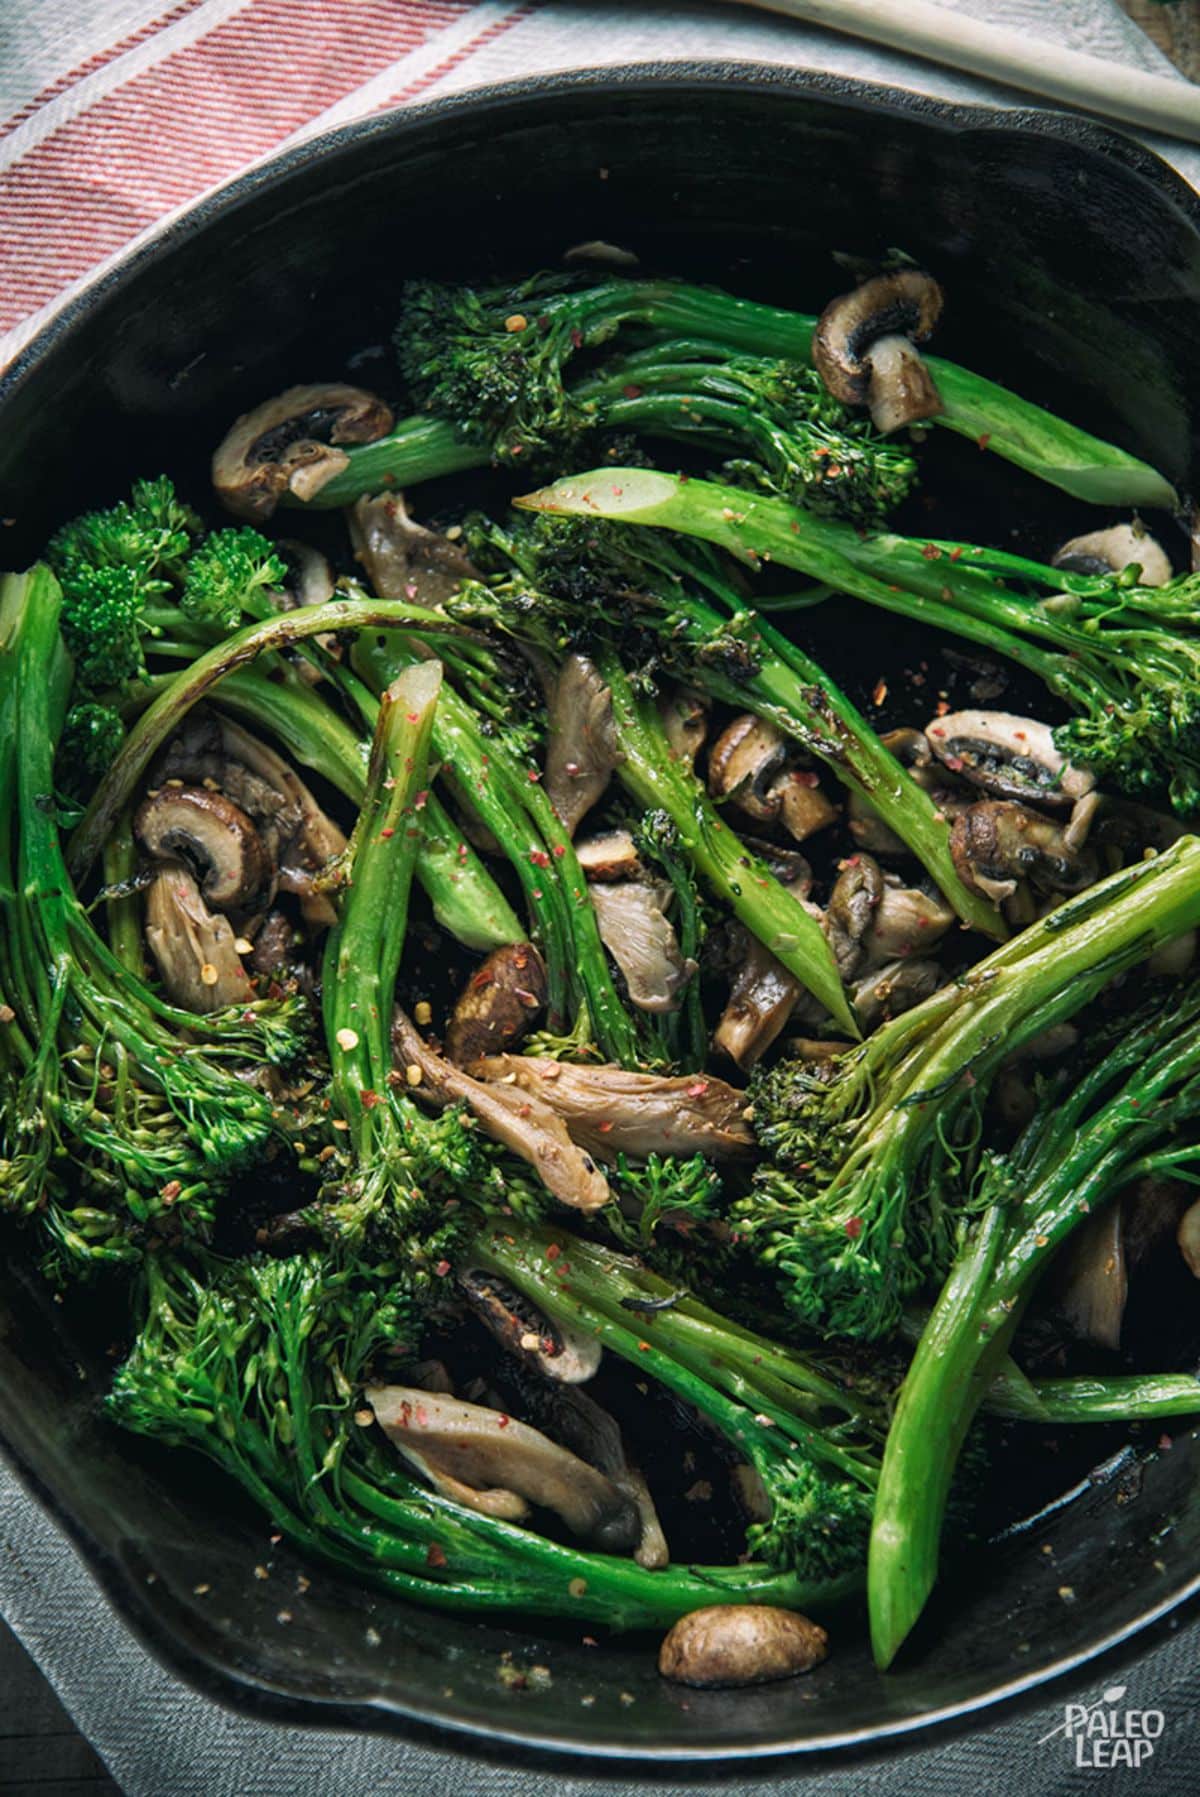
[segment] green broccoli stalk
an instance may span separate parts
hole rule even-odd
[[[542,788],[537,768],[518,757],[501,737],[488,731],[475,709],[448,684],[434,726],[434,751],[444,770],[452,771],[455,797],[491,832],[508,858],[521,887],[546,964],[550,1028],[561,1029],[586,1003],[590,1024],[606,1057],[628,1067],[644,1059],[641,1038],[615,987],[574,845]],[[417,653],[398,634],[361,636],[351,658],[370,685],[381,686]]]
[[[387,439],[348,451],[348,463],[310,502],[322,507],[345,505],[362,494],[485,463],[506,449],[577,436],[579,405],[568,383],[570,364],[579,355],[610,346],[624,327],[631,327],[634,345],[688,339],[738,355],[802,365],[809,364],[816,319],[680,282],[613,278],[590,285],[577,280],[540,276],[519,285],[483,290],[414,283],[407,288],[396,336],[402,367],[418,403],[433,415],[403,419]],[[1172,507],[1178,502],[1169,482],[1146,464],[958,365],[932,356],[925,358],[945,408],[934,421],[1069,493],[1095,503]]]
[[[621,532],[601,520],[551,517],[512,532],[479,518],[467,525],[472,555],[496,575],[489,593],[468,581],[447,608],[465,621],[481,620],[556,653],[573,637],[587,643],[594,633],[618,638],[626,664],[651,669],[658,665],[721,702],[756,712],[829,768],[842,784],[865,799],[918,858],[966,925],[1001,940],[1005,928],[994,904],[966,887],[950,855],[948,821],[819,665],[747,606],[718,561],[653,532]]]
[[[1200,989],[1193,985],[1165,1008],[1158,1002],[1102,1037],[1089,1069],[1072,1088],[1062,1079],[1044,1087],[1037,1113],[1011,1151],[985,1156],[971,1207],[978,1215],[924,1329],[902,1388],[885,1453],[871,1542],[869,1584],[872,1637],[877,1663],[888,1666],[917,1619],[935,1582],[945,1499],[962,1440],[1037,1281],[1065,1240],[1084,1219],[1145,1171],[1170,1169],[1194,1178],[1200,1147],[1190,1139],[1200,1093]],[[1096,1415],[1095,1399],[1070,1390],[1048,1392],[1039,1409],[1070,1415],[1084,1404]],[[1121,1389],[1118,1401],[1145,1403],[1149,1394]]]
[[[758,1078],[753,1096],[755,1129],[770,1158],[754,1175],[752,1192],[732,1207],[738,1234],[778,1279],[784,1301],[798,1322],[827,1334],[875,1339],[896,1327],[904,1301],[948,1272],[963,1219],[977,1207],[962,1200],[963,1180],[976,1158],[980,1107],[997,1066],[1036,1033],[1077,1013],[1119,972],[1138,963],[1200,919],[1200,842],[1189,836],[1163,855],[1118,873],[1056,910],[836,1062],[828,1078],[786,1061]]]
[[[0,1027],[10,1081],[0,1177],[0,1208],[35,1221],[49,1242],[51,1270],[58,1274],[137,1258],[148,1229],[205,1235],[212,1226],[214,1199],[233,1175],[272,1151],[291,1147],[290,1120],[266,1094],[238,1076],[243,1066],[297,1058],[304,1049],[304,1000],[265,1003],[201,1018],[165,1003],[97,932],[63,864],[52,771],[71,676],[59,633],[60,588],[47,568],[0,582],[0,615],[5,621],[4,653],[0,658],[0,716],[6,728],[3,770],[13,795],[0,860],[0,977],[5,1022]]]
[[[146,1266],[145,1322],[108,1400],[109,1413],[122,1427],[206,1454],[250,1493],[279,1530],[304,1549],[402,1597],[447,1610],[556,1617],[616,1629],[664,1627],[691,1610],[714,1603],[767,1603],[826,1615],[861,1579],[861,1538],[854,1570],[826,1571],[827,1564],[844,1559],[841,1516],[807,1522],[805,1571],[776,1571],[765,1565],[640,1567],[635,1561],[577,1549],[457,1505],[409,1476],[388,1446],[355,1419],[364,1386],[399,1352],[414,1348],[420,1311],[403,1268],[389,1262],[333,1268],[323,1255],[227,1263],[158,1256]]]
[[[1195,576],[1184,576],[1158,589],[1131,584],[1125,576],[1080,576],[984,548],[908,539],[889,534],[867,535],[774,499],[699,481],[685,481],[642,469],[611,469],[573,477],[515,503],[547,513],[653,526],[701,538],[754,562],[765,558],[804,572],[847,594],[1006,655],[1036,675],[1078,715],[1056,733],[1065,754],[1133,793],[1167,790],[1183,816],[1200,809],[1200,640],[1193,633],[1198,584]]]

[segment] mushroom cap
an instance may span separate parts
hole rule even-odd
[[[657,1669],[665,1679],[700,1687],[744,1686],[790,1677],[810,1670],[826,1658],[829,1640],[826,1631],[799,1613],[758,1605],[715,1605],[689,1613],[676,1622],[661,1644]]]
[[[870,352],[880,339],[902,337],[910,344],[923,341],[934,328],[942,311],[943,297],[938,281],[924,271],[908,268],[880,275],[830,301],[822,312],[813,338],[812,355],[814,365],[831,394],[845,404],[859,405],[868,399],[872,378]],[[899,351],[889,351],[889,358],[898,356]]]
[[[134,819],[135,831],[148,853],[155,859],[186,862],[200,874],[200,889],[206,903],[218,910],[249,907],[262,898],[271,878],[270,862],[258,832],[249,816],[223,793],[200,787],[166,785],[146,796]]]
[[[1006,712],[985,710],[964,710],[933,719],[926,727],[925,735],[937,758],[955,774],[999,798],[1030,801],[1057,808],[1069,808],[1095,787],[1095,775],[1068,762],[1055,745],[1051,728],[1038,720]]]
[[[781,794],[769,790],[792,757],[791,747],[782,732],[766,721],[748,713],[737,717],[726,727],[710,750],[708,761],[708,787],[713,799],[731,803],[758,822],[772,822],[780,811]]]
[[[307,501],[348,462],[338,445],[370,443],[388,434],[395,420],[391,409],[373,393],[340,382],[294,386],[240,416],[214,452],[211,471],[214,490],[227,509],[238,516],[258,523],[270,517],[285,492]]]
[[[1083,534],[1066,541],[1052,556],[1052,565],[1065,571],[1087,574],[1121,573],[1133,563],[1141,567],[1140,585],[1159,586],[1171,580],[1173,570],[1168,556],[1156,539],[1136,521]]]

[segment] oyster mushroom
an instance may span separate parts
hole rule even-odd
[[[952,824],[949,853],[964,883],[1000,904],[1015,895],[1020,881],[1027,878],[1039,891],[1070,894],[1084,890],[1098,879],[1098,866],[1090,851],[1072,849],[1062,827],[1029,808],[1013,802],[987,800],[968,807]]]
[[[1051,728],[1036,720],[1004,712],[968,710],[933,719],[924,732],[936,756],[958,776],[998,798],[1029,801],[1055,808],[1069,809],[1092,792],[1096,781],[1089,771],[1076,768],[1056,749]]]
[[[602,1344],[595,1334],[548,1319],[523,1295],[487,1269],[469,1268],[458,1272],[458,1282],[473,1311],[508,1352],[528,1358],[547,1379],[566,1384],[582,1384],[594,1376],[602,1360]]]
[[[865,956],[863,972],[918,954],[925,954],[938,943],[954,923],[956,914],[941,894],[905,886],[892,876],[884,876],[881,894],[870,918],[862,944]]]
[[[685,1155],[701,1152],[715,1159],[742,1157],[752,1150],[754,1138],[745,1118],[746,1094],[708,1074],[669,1077],[629,1071],[614,1065],[577,1064],[533,1056],[501,1055],[478,1062],[473,1070],[479,1079],[521,1098],[539,1101],[563,1121],[573,1140],[599,1160],[615,1162],[620,1153],[641,1160],[651,1153]]]
[[[688,771],[692,771],[697,755],[707,739],[709,720],[708,700],[688,688],[679,688],[660,699],[659,710],[672,756]]]
[[[200,875],[200,890],[207,905],[219,910],[252,908],[270,889],[272,869],[261,839],[250,817],[222,793],[203,788],[171,785],[154,790],[140,804],[134,820],[135,832],[150,856],[156,860],[183,861]]]
[[[515,1045],[527,1032],[546,1003],[546,972],[539,952],[529,943],[506,945],[491,952],[469,978],[456,1003],[446,1036],[446,1051],[451,1061],[465,1066],[483,1056]]]
[[[623,758],[617,744],[613,721],[611,693],[588,657],[574,652],[565,658],[553,683],[549,701],[544,786],[551,805],[570,835],[606,791],[613,772]]]
[[[386,1386],[367,1389],[366,1398],[380,1427],[403,1456],[433,1479],[448,1478],[457,1486],[480,1492],[502,1492],[556,1513],[572,1533],[607,1552],[627,1553],[637,1545],[641,1532],[636,1506],[610,1479],[536,1430],[502,1412],[414,1388]]]
[[[1168,556],[1156,539],[1137,520],[1077,536],[1064,543],[1052,556],[1052,565],[1068,572],[1099,575],[1122,572],[1133,563],[1140,567],[1139,584],[1146,586],[1161,586],[1171,579],[1173,570]]]
[[[388,434],[395,422],[390,407],[371,393],[343,383],[294,386],[239,417],[215,451],[212,463],[212,484],[221,502],[235,515],[258,523],[270,517],[282,497],[289,492],[304,502],[312,499],[330,479],[348,465],[348,458],[339,445],[370,443]]]
[[[859,853],[843,863],[831,893],[825,916],[826,934],[840,974],[844,981],[852,978],[866,958],[866,941],[883,896],[884,886],[882,871],[871,856]]]
[[[942,310],[943,296],[939,284],[927,273],[909,267],[878,276],[829,302],[819,318],[811,350],[814,364],[831,395],[849,405],[868,404],[875,427],[885,434],[911,423],[937,415],[944,409],[936,386],[915,344],[924,341],[934,329]]]
[[[237,950],[235,934],[227,919],[208,910],[192,873],[178,865],[160,871],[147,890],[145,905],[145,939],[169,998],[183,1008],[203,1015],[236,1004],[245,1004],[254,991]]]
[[[464,579],[479,579],[478,571],[459,544],[415,522],[408,513],[403,494],[395,492],[360,498],[350,509],[349,526],[355,557],[363,565],[374,592],[383,599],[409,599],[432,608],[440,605],[456,591]]]
[[[601,1209],[611,1196],[607,1180],[589,1153],[572,1140],[560,1115],[536,1095],[518,1090],[515,1083],[495,1084],[470,1076],[431,1047],[403,1012],[397,1012],[393,1028],[393,1046],[408,1083],[424,1091],[441,1106],[465,1101],[489,1134],[530,1164],[549,1191],[565,1205],[588,1213]],[[512,1057],[519,1065],[524,1057]]]
[[[683,990],[696,971],[696,962],[684,959],[674,928],[664,912],[670,889],[661,883],[629,878],[615,883],[598,883],[588,887],[601,938],[624,977],[631,1002],[639,1009],[655,1014],[670,1013],[679,1009]]]
[[[634,877],[643,871],[632,836],[626,829],[614,829],[579,841],[575,844],[577,859],[588,880],[604,882]]]

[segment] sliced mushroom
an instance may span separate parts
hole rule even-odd
[[[696,971],[696,963],[683,957],[675,931],[664,911],[670,889],[656,882],[633,879],[610,884],[599,883],[588,887],[602,940],[624,977],[631,1002],[640,1009],[654,1014],[671,1013],[679,1009],[683,990]]]
[[[548,707],[548,731],[545,764],[545,789],[552,806],[570,835],[607,789],[612,773],[622,760],[613,723],[611,693],[587,656],[574,652],[564,659],[553,685]]]
[[[862,942],[865,958],[862,971],[880,967],[884,964],[927,953],[940,941],[955,922],[955,912],[941,894],[904,886],[892,876],[885,876],[879,900],[875,906]]]
[[[753,1067],[786,1027],[803,989],[799,983],[757,939],[739,927],[735,936],[739,957],[727,1003],[712,1037],[713,1047],[730,1058],[742,1071]]]
[[[1137,519],[1072,538],[1061,546],[1052,557],[1052,565],[1065,571],[1083,574],[1102,575],[1121,573],[1135,563],[1140,569],[1139,584],[1150,587],[1165,585],[1173,576],[1171,562],[1162,547]]]
[[[283,495],[289,491],[302,501],[310,501],[330,479],[348,465],[348,457],[338,445],[370,443],[388,434],[395,422],[390,408],[374,395],[353,386],[333,383],[292,387],[238,418],[213,455],[212,484],[223,505],[237,516],[259,523],[271,516]]]
[[[945,981],[946,975],[935,961],[911,958],[892,962],[877,967],[858,980],[851,993],[851,1002],[864,1031],[873,1030],[881,1023],[912,1009],[934,993]]]
[[[1075,768],[1055,747],[1052,729],[1036,720],[1004,712],[968,710],[936,718],[926,728],[926,735],[936,755],[951,771],[995,797],[1033,802],[1057,808],[1070,808],[1092,791],[1096,781],[1090,771]]]
[[[289,570],[288,593],[294,608],[303,608],[326,603],[334,598],[335,582],[332,568],[327,557],[315,547],[298,539],[278,539],[273,546],[286,560]]]
[[[678,688],[660,700],[659,709],[671,753],[677,762],[689,771],[693,770],[696,758],[707,739],[709,720],[708,700],[688,688]]]
[[[639,1468],[631,1462],[620,1427],[613,1416],[577,1384],[569,1385],[520,1372],[514,1381],[522,1416],[550,1438],[607,1477],[634,1504],[639,1520],[639,1539],[632,1555],[636,1562],[649,1570],[669,1564],[668,1545],[649,1489]]]
[[[387,1386],[370,1388],[365,1394],[377,1421],[393,1445],[413,1463],[477,1492],[502,1491],[554,1512],[575,1535],[608,1552],[625,1553],[637,1546],[641,1531],[635,1505],[610,1479],[536,1430],[502,1412],[412,1388]]]
[[[245,1004],[254,990],[235,946],[235,934],[226,917],[208,911],[192,873],[180,866],[163,868],[146,892],[145,937],[167,994],[177,1006],[203,1015],[236,1004]]]
[[[710,751],[708,763],[708,784],[710,793],[717,801],[731,803],[748,816],[761,823],[771,823],[778,815],[781,801],[769,791],[776,778],[785,768],[791,754],[791,746],[781,732],[769,723],[751,714],[743,714],[733,720],[721,734]]]
[[[446,1051],[452,1061],[465,1066],[487,1054],[515,1046],[530,1029],[545,1004],[547,988],[545,968],[539,952],[529,943],[504,946],[491,952],[471,976],[456,1003],[446,1036]]]
[[[1187,1209],[1179,1223],[1177,1233],[1178,1244],[1182,1255],[1193,1277],[1200,1279],[1200,1199]]]
[[[795,842],[803,842],[836,820],[838,811],[821,788],[816,775],[807,770],[795,769],[778,776],[769,790],[768,798],[777,800],[779,821]]]
[[[402,1011],[397,1013],[393,1029],[393,1045],[407,1082],[418,1087],[441,1105],[465,1102],[493,1138],[509,1148],[532,1166],[549,1191],[567,1206],[587,1212],[599,1210],[611,1197],[608,1181],[588,1152],[576,1145],[556,1111],[534,1094],[517,1090],[515,1084],[494,1084],[472,1077],[437,1052],[423,1038]],[[522,1057],[511,1058],[522,1065]]]
[[[950,853],[955,866],[964,882],[999,904],[1012,897],[1024,877],[1041,892],[1074,894],[1095,883],[1099,873],[1095,857],[1087,850],[1073,852],[1065,840],[1062,828],[1038,813],[1013,802],[989,800],[972,805],[955,820],[950,835]]]
[[[393,492],[358,499],[349,510],[350,535],[356,559],[364,566],[371,587],[379,597],[391,600],[407,599],[432,608],[439,606],[458,589],[464,579],[479,579],[479,573],[460,544],[415,522],[408,513],[403,493]]]
[[[612,881],[634,877],[643,871],[631,833],[623,829],[613,829],[598,835],[576,841],[575,847],[580,866],[589,881]]]
[[[868,403],[875,426],[885,434],[944,410],[935,384],[915,344],[926,340],[939,319],[943,302],[942,289],[929,273],[913,269],[900,269],[873,279],[828,303],[818,321],[812,348],[813,362],[830,393],[850,406]]]
[[[1057,1306],[1080,1339],[1114,1352],[1119,1349],[1122,1320],[1128,1292],[1128,1282],[1120,1202],[1112,1202],[1091,1217],[1073,1234],[1056,1268]]]
[[[285,970],[292,958],[294,929],[291,921],[280,910],[272,910],[267,915],[253,940],[251,964],[257,974],[274,975]]]
[[[134,819],[135,832],[152,859],[188,863],[200,877],[200,889],[206,903],[217,910],[249,909],[268,896],[272,870],[260,837],[250,817],[223,794],[201,787],[169,786],[154,790],[140,805]]]
[[[496,1275],[483,1269],[469,1268],[458,1273],[458,1281],[473,1310],[507,1351],[528,1358],[548,1379],[565,1384],[580,1384],[592,1378],[600,1366],[603,1348],[597,1335],[572,1328],[543,1316],[529,1300]]]
[[[480,1079],[541,1102],[563,1120],[573,1140],[599,1160],[614,1163],[620,1153],[642,1160],[650,1153],[684,1155],[702,1152],[716,1159],[741,1157],[753,1147],[753,1136],[745,1120],[746,1096],[723,1081],[706,1074],[671,1077],[628,1071],[613,1065],[579,1065],[543,1057],[504,1055],[487,1058],[473,1069]]]
[[[795,896],[803,900],[808,898],[813,882],[812,869],[807,859],[798,851],[749,834],[741,836],[742,845],[760,859],[771,874],[783,884],[791,888]]]
[[[859,853],[843,863],[831,893],[825,917],[825,930],[841,977],[847,981],[854,976],[866,958],[866,941],[883,895],[884,885],[882,871],[871,856]]]

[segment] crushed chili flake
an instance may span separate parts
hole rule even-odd
[[[551,864],[549,855],[544,850],[534,850],[530,852],[529,859],[532,864],[542,868],[547,867]]]
[[[961,559],[964,550],[959,546],[950,551],[950,557],[951,561],[957,561]]]
[[[986,450],[990,443],[991,438],[990,433],[982,433],[977,439],[977,444],[980,450]]]
[[[930,543],[926,543],[921,550],[922,558],[932,561],[940,559],[942,555],[942,551],[936,544]]]
[[[448,1260],[442,1259],[435,1264],[434,1271],[439,1278],[444,1278],[451,1272],[451,1264]]]
[[[558,1259],[561,1255],[562,1250],[559,1244],[555,1243],[550,1243],[547,1247],[545,1253],[546,1259],[552,1262]]]
[[[447,1563],[447,1557],[442,1547],[434,1541],[428,1548],[426,1556],[426,1563],[433,1568],[444,1568]]]
[[[182,1190],[181,1182],[177,1179],[171,1179],[160,1189],[160,1197],[167,1203],[171,1203],[178,1198]]]
[[[864,1227],[863,1220],[859,1217],[850,1217],[845,1224],[845,1234],[852,1240],[858,1239],[861,1235]]]
[[[622,391],[625,397],[632,400],[641,396],[643,389],[638,385],[631,383],[624,386]]]
[[[360,1091],[360,1100],[362,1107],[366,1110],[370,1110],[376,1107],[381,1101],[380,1094],[373,1089],[365,1088]]]
[[[881,678],[875,685],[872,695],[872,704],[878,707],[882,705],[888,696],[888,686],[886,680]]]

